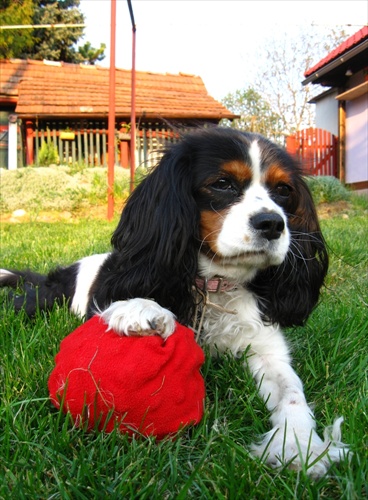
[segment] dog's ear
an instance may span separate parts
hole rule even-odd
[[[197,268],[199,237],[198,233],[199,219],[199,212],[192,193],[192,179],[191,162],[182,144],[177,144],[166,153],[158,165],[141,183],[133,192],[123,210],[120,221],[112,237],[112,244],[116,251],[119,270],[119,283],[114,283],[112,288],[118,288],[116,295],[120,297],[130,296],[153,298],[162,306],[172,309],[178,317],[179,321],[188,322],[193,304],[192,287]]]
[[[298,196],[295,210],[288,214],[288,224],[291,235],[290,248],[284,262],[279,266],[270,268],[258,274],[251,286],[252,290],[259,296],[259,305],[266,319],[279,324],[284,327],[303,325],[318,301],[321,288],[328,270],[328,255],[325,242],[321,231],[314,203],[310,191],[302,178],[298,176],[295,180],[295,190]]]

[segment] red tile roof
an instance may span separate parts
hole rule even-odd
[[[0,60],[0,101],[17,101],[16,112],[23,116],[43,116],[72,117],[81,116],[98,117],[107,116],[108,111],[109,69],[96,66],[26,60]],[[209,95],[201,78],[197,76],[182,74],[160,74],[136,71],[136,115],[148,119],[157,119],[162,117],[168,119],[196,119],[217,120],[237,117]],[[116,69],[116,117],[129,117],[131,100],[131,70]]]
[[[368,38],[368,26],[365,26],[357,32],[351,36],[332,51],[315,65],[307,70],[304,74],[305,78],[311,75],[325,66],[331,62],[344,54],[357,45],[361,43]]]

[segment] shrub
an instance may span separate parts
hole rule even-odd
[[[350,193],[341,183],[338,179],[332,176],[309,176],[305,179],[311,191],[314,200],[316,204],[323,203],[329,203],[344,200],[350,199]]]
[[[86,168],[78,172],[74,172],[67,166],[51,167],[46,168],[42,167],[26,167],[11,171],[4,169],[0,169],[1,188],[0,193],[0,212],[11,212],[20,208],[32,213],[37,213],[42,210],[73,211],[81,209],[91,205],[105,204],[107,195],[107,170],[102,167]],[[115,171],[114,194],[117,207],[121,207],[129,193],[129,172],[125,169],[119,168]]]
[[[59,156],[57,150],[55,146],[51,140],[46,141],[43,141],[38,157],[38,161],[39,165],[44,166],[49,166],[52,164],[58,164],[59,162]]]

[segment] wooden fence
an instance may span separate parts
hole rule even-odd
[[[286,148],[288,152],[297,156],[302,165],[304,173],[307,175],[322,176],[320,175],[337,177],[337,137],[325,130],[314,128],[309,128],[298,132],[291,136],[287,137],[286,142]]]
[[[107,122],[101,121],[95,121],[86,123],[74,122],[51,122],[37,123],[30,133],[26,131],[26,136],[30,138],[27,143],[28,149],[33,149],[32,154],[27,154],[27,164],[40,165],[40,153],[43,143],[52,143],[57,151],[60,164],[78,165],[90,167],[101,166],[107,167],[108,159],[108,139]],[[136,132],[136,143],[135,152],[136,166],[144,165],[146,167],[150,167],[156,164],[166,145],[177,141],[178,134],[166,128],[161,123],[140,123],[139,128]],[[130,144],[131,136],[129,130],[123,127],[116,128],[115,149],[115,164],[130,168]]]
[[[140,128],[137,132],[136,145],[136,165],[143,165],[149,168],[156,165],[164,150],[168,144],[177,142],[179,137],[178,134],[169,129],[167,129],[159,124],[154,125],[150,123],[146,124],[141,124]]]

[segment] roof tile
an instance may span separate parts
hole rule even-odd
[[[0,99],[17,98],[16,112],[24,116],[38,115],[73,116],[106,116],[108,112],[109,84],[109,69],[98,66],[90,66],[29,60],[0,60]],[[223,118],[232,118],[236,116],[208,94],[201,77],[184,74],[164,74],[136,71],[136,116],[144,116],[149,119],[164,117],[168,119],[204,119],[219,120]],[[116,115],[129,117],[131,109],[131,70],[116,69]]]

